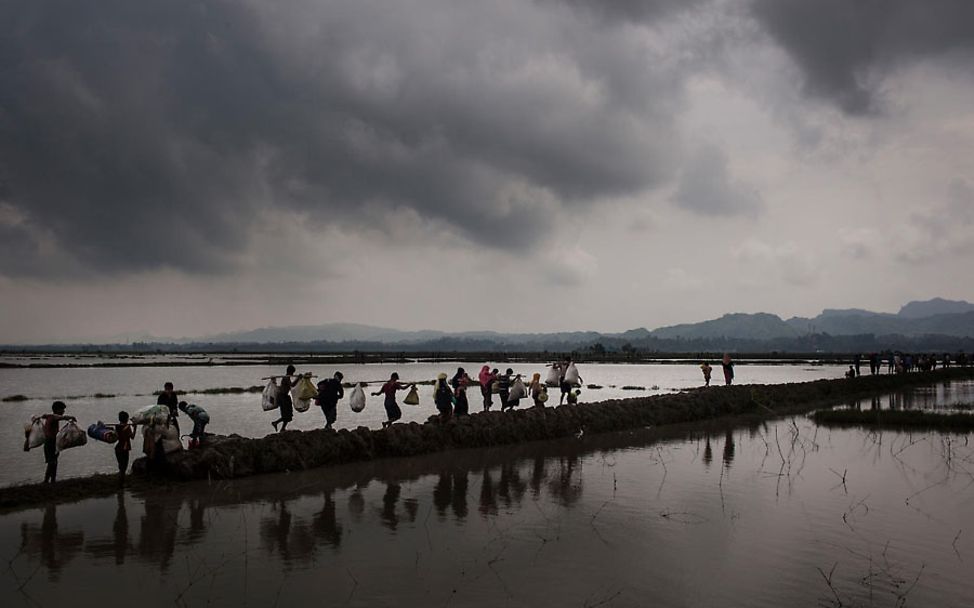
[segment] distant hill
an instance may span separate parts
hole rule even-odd
[[[109,345],[136,351],[173,349],[208,352],[215,350],[349,352],[354,351],[401,352],[558,352],[591,350],[595,352],[632,351],[692,352],[736,350],[752,352],[811,352],[832,349],[842,352],[879,350],[886,348],[958,349],[974,343],[974,304],[935,298],[927,301],[907,303],[896,314],[875,312],[858,308],[825,310],[815,318],[795,317],[785,320],[771,313],[732,313],[707,321],[662,327],[654,330],[639,328],[619,333],[584,331],[540,333],[507,333],[479,330],[452,332],[433,330],[407,331],[361,324],[346,323],[262,328],[237,332],[229,332],[196,338],[167,339],[142,336],[137,340],[90,341],[76,346],[83,350],[92,344]]]
[[[903,306],[899,311],[898,316],[911,319],[918,319],[940,315],[953,314],[961,314],[970,312],[974,312],[974,304],[964,301],[957,301],[947,300],[940,298],[935,298],[925,301],[912,301]]]
[[[722,337],[736,339],[765,340],[797,337],[799,332],[776,315],[765,313],[748,314],[740,313],[732,313],[713,320],[698,323],[677,325],[660,328],[650,333],[652,337],[663,339],[694,339]]]

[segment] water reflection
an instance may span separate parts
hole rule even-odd
[[[949,381],[929,386],[917,387],[913,389],[847,401],[845,405],[853,409],[862,410],[865,405],[872,410],[880,410],[887,409],[892,411],[907,410],[937,410],[952,409],[960,405],[974,402],[974,383],[967,381]]]
[[[81,531],[63,532],[59,530],[57,518],[57,506],[50,505],[45,508],[40,526],[24,522],[21,526],[21,539],[20,552],[37,561],[45,567],[50,581],[55,582],[59,580],[63,568],[82,550],[84,543],[84,533]]]
[[[732,463],[733,463],[735,452],[735,445],[732,431],[728,429],[725,435],[725,440],[723,454],[723,460],[725,467],[729,470]]]
[[[129,537],[129,524],[126,506],[126,496],[124,492],[119,492],[116,496],[116,513],[112,529],[112,539],[97,538],[86,543],[85,548],[86,553],[94,558],[112,558],[117,566],[124,564],[127,556],[134,553],[135,548]]]

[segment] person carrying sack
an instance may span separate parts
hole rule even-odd
[[[62,401],[55,401],[52,405],[52,413],[42,415],[44,423],[44,441],[43,448],[45,457],[46,467],[44,483],[56,483],[59,454],[56,441],[59,431],[60,421],[65,420],[75,422],[76,417],[63,415],[67,405]]]
[[[325,429],[330,431],[337,419],[337,405],[339,401],[344,395],[344,391],[342,383],[343,375],[340,371],[336,371],[332,378],[327,379],[320,381],[317,385],[318,394],[316,398],[316,404],[321,408],[326,421]]]

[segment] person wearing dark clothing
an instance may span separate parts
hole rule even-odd
[[[157,400],[157,405],[166,405],[169,409],[169,423],[175,425],[178,432],[179,429],[178,422],[178,397],[174,390],[174,386],[172,382],[166,382],[164,385],[164,390],[159,396]]]
[[[316,404],[321,408],[326,420],[326,429],[332,429],[337,417],[337,406],[338,402],[344,395],[344,390],[342,384],[343,374],[336,371],[333,377],[319,382],[317,386],[318,394],[316,398]]]
[[[57,449],[56,440],[59,430],[60,421],[64,420],[75,421],[75,417],[71,416],[65,416],[64,413],[66,406],[62,401],[55,401],[52,405],[52,413],[42,415],[45,441],[44,440],[43,449],[45,457],[46,467],[44,483],[55,483],[57,475],[58,461],[59,454]]]
[[[854,368],[855,376],[858,377],[861,375],[861,361],[862,357],[861,354],[856,354],[854,358]]]
[[[193,404],[188,404],[184,401],[179,403],[179,410],[186,414],[194,423],[193,429],[190,435],[190,447],[198,447],[200,443],[205,437],[205,428],[210,420],[208,413],[200,406]]]
[[[119,470],[119,483],[124,484],[126,473],[128,466],[132,440],[135,436],[135,426],[129,423],[129,414],[122,410],[118,415],[119,423],[115,427],[117,437],[117,441],[114,448]]]
[[[497,380],[499,386],[498,395],[501,402],[501,410],[504,411],[508,406],[510,386],[511,384],[511,377],[513,370],[509,367],[504,374],[498,375]]]
[[[725,385],[731,385],[733,381],[734,377],[734,365],[729,354],[725,354],[722,361],[722,366],[723,372],[725,379]]]
[[[281,378],[281,382],[278,389],[277,402],[280,412],[280,418],[272,422],[273,429],[283,432],[286,428],[289,422],[293,421],[293,404],[290,392],[292,387],[292,376],[294,376],[296,370],[293,365],[289,365],[286,369],[286,374]],[[277,428],[280,424],[280,429]]]
[[[447,382],[447,374],[441,372],[437,378],[434,391],[434,402],[440,414],[440,418],[442,422],[448,421],[452,414],[453,408],[453,392]]]
[[[460,366],[451,381],[451,385],[454,391],[455,402],[454,413],[457,417],[466,416],[469,414],[469,406],[466,393],[467,388],[471,381],[464,369]]]
[[[402,417],[402,413],[401,409],[396,401],[396,395],[397,391],[406,389],[413,385],[406,385],[399,382],[399,374],[394,372],[390,375],[390,380],[386,382],[378,392],[371,393],[374,396],[385,395],[384,404],[387,414],[387,421],[382,423],[383,428],[390,426]]]

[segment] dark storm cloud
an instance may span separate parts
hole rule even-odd
[[[880,77],[889,70],[912,60],[958,52],[969,55],[974,49],[974,2],[965,0],[753,0],[754,13],[770,34],[792,58],[803,72],[806,89],[811,94],[828,99],[850,114],[868,113],[876,109],[876,92]],[[971,72],[971,64],[968,56],[964,70]]]
[[[268,3],[148,0],[89,3],[10,1],[0,11],[0,201],[25,216],[21,223],[3,227],[23,251],[45,239],[64,256],[98,272],[135,271],[165,267],[201,272],[225,272],[248,247],[250,234],[261,213],[285,210],[306,214],[312,222],[381,225],[389,210],[408,209],[445,224],[472,241],[497,247],[528,247],[545,219],[562,207],[585,204],[601,197],[630,194],[655,186],[670,175],[668,144],[675,137],[671,120],[680,84],[670,67],[631,40],[527,0],[487,3],[442,0]],[[639,3],[609,2],[605,9],[641,17],[672,12],[678,3],[663,1],[636,8]],[[25,265],[5,254],[0,273],[17,275],[45,267]]]

